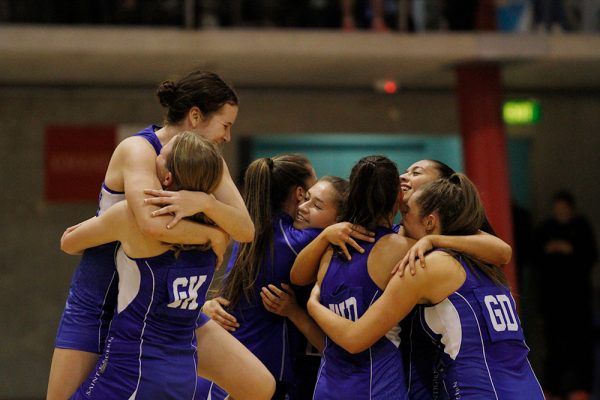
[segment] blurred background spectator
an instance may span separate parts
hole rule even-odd
[[[537,227],[534,235],[536,264],[540,298],[540,307],[547,350],[543,385],[549,393],[549,400],[556,396],[565,396],[570,400],[589,400],[592,386],[593,356],[592,290],[591,279],[592,268],[598,257],[594,233],[586,218],[576,212],[574,195],[566,191],[559,191],[552,197],[551,215]]]

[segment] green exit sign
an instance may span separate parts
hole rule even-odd
[[[539,102],[535,100],[512,100],[504,102],[503,107],[503,119],[506,125],[531,125],[536,124],[539,122],[541,114],[541,108]]]

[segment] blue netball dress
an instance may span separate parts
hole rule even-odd
[[[118,279],[115,266],[115,254],[118,243],[114,242],[85,250],[73,276],[66,303],[59,325],[54,347],[77,350],[94,353],[99,353],[103,351],[109,325],[114,313],[117,297],[117,291]],[[100,215],[113,205],[120,201],[125,199],[125,194],[111,190],[103,182],[100,193],[98,209],[96,215]],[[160,127],[152,125],[135,135],[143,137],[152,145],[158,155],[162,147],[158,138],[155,133]]]
[[[287,319],[270,312],[264,308],[259,294],[262,287],[271,284],[279,286],[283,283],[290,285],[290,271],[298,253],[320,233],[321,229],[309,229],[299,230],[293,227],[293,220],[288,214],[280,214],[274,218],[272,226],[273,230],[273,258],[268,247],[264,262],[260,269],[254,288],[254,297],[248,302],[243,296],[237,306],[229,312],[236,317],[240,327],[232,334],[256,356],[268,369],[278,382],[292,383],[294,377],[292,367],[292,361],[294,346],[300,334],[293,324],[289,323]],[[199,388],[196,399],[223,399],[226,395],[224,391],[212,382],[199,378]],[[236,242],[227,269],[227,274],[231,271],[237,254],[238,248]]]
[[[458,258],[466,273],[466,280],[460,288],[443,301],[434,306],[417,306],[403,322],[402,344],[407,363],[407,371],[410,399],[472,399],[529,400],[544,399],[543,393],[527,358],[529,350],[526,344],[514,301],[508,288],[497,285],[482,272],[474,272],[462,259]]]
[[[333,399],[406,399],[406,388],[400,350],[387,337],[383,337],[368,349],[357,354],[351,354],[327,338],[314,395],[314,400]],[[369,276],[367,265],[368,257],[375,243],[366,243],[362,246],[366,252],[362,254],[354,252],[350,262],[337,256],[333,257],[321,285],[321,303],[339,315],[354,321],[358,320],[381,295],[381,290]],[[384,235],[393,233],[392,229],[378,227],[375,237],[377,242]]]
[[[171,250],[155,257],[131,259],[120,249],[117,254],[116,262],[119,275],[119,289],[117,309],[109,329],[104,353],[100,357],[95,370],[71,398],[80,399],[193,399],[196,388],[197,372],[195,328],[209,320],[200,310],[215,269],[216,257],[212,251],[186,250],[177,254]]]

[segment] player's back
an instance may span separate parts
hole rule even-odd
[[[409,341],[402,346],[410,351],[408,371],[411,399],[439,398],[450,399],[488,398],[493,399],[528,400],[543,399],[543,393],[527,358],[529,349],[525,343],[522,327],[516,311],[514,300],[508,288],[495,283],[481,271],[471,269],[463,260],[458,259],[466,273],[466,279],[461,287],[441,302],[433,306],[418,306],[409,320],[404,322]],[[428,382],[422,382],[423,379],[432,379]],[[422,373],[429,370],[433,373]]]
[[[120,280],[117,312],[111,324],[104,353],[100,358],[95,371],[76,393],[75,398],[154,398],[176,399],[192,397],[196,388],[196,360],[195,329],[209,319],[199,311],[214,272],[216,257],[212,251],[183,251],[176,255],[172,250],[155,257],[131,259],[120,249],[116,259]]]
[[[356,354],[350,353],[327,338],[315,391],[314,398],[319,400],[344,398],[369,399],[404,399],[406,391],[400,351],[387,337],[383,337],[368,349]],[[380,296],[382,291],[368,274],[367,260],[376,242],[384,236],[393,232],[390,228],[378,228],[375,237],[375,243],[367,243],[363,244],[364,253],[352,253],[352,260],[347,261],[340,256],[334,255],[322,280],[320,297],[321,303],[339,315],[354,321],[358,320]]]

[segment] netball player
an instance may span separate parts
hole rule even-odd
[[[334,225],[341,211],[348,186],[348,181],[339,177],[325,176],[318,180],[316,184],[308,189],[302,203],[298,206],[293,227],[300,230],[311,228],[322,229]],[[310,319],[304,308],[299,305],[296,299],[296,290],[300,291],[301,303],[305,304],[308,299],[309,289],[305,294],[303,288],[293,288],[284,282],[279,288],[277,284],[272,283],[261,288],[260,296],[264,306],[269,311],[288,318],[308,339],[311,344],[321,351],[324,345],[324,337],[321,331],[315,332],[313,328],[318,328]],[[366,235],[360,235],[365,240],[372,240]],[[306,299],[301,297],[306,294]]]
[[[242,244],[235,248],[220,295],[230,302],[228,309],[237,322],[233,335],[254,353],[267,367],[277,381],[277,391],[274,398],[285,398],[293,381],[292,363],[294,331],[285,318],[271,313],[263,307],[260,296],[261,288],[273,283],[279,286],[283,283],[289,283],[289,270],[297,253],[319,233],[320,229],[298,229],[294,227],[295,223],[303,223],[302,217],[294,218],[299,205],[305,197],[307,189],[313,186],[315,179],[314,171],[306,158],[298,156],[281,156],[271,159],[266,158],[254,161],[247,169],[245,181],[245,199],[256,227],[257,234],[253,244]],[[207,381],[205,398],[223,398],[224,393]]]
[[[325,305],[346,318],[358,319],[380,295],[389,280],[391,270],[397,262],[401,260],[412,243],[407,238],[397,235],[393,230],[393,220],[399,205],[400,188],[397,168],[393,162],[381,155],[362,158],[353,168],[350,177],[350,187],[341,219],[375,232],[374,242],[363,246],[364,252],[351,255],[351,261],[341,254],[335,255],[330,248],[322,258],[318,274],[318,281],[322,288],[321,299]],[[360,354],[351,354],[326,338],[321,365],[314,393],[314,399],[363,398],[383,399],[392,398],[404,399],[402,362],[397,346],[385,337]]]
[[[289,356],[293,358],[294,382],[292,389],[288,384],[290,398],[297,399],[312,397],[318,369],[320,362],[320,353],[324,345],[324,334],[308,315],[305,308],[310,288],[291,287],[285,283],[273,282],[266,286],[262,286],[260,293],[262,303],[266,310],[288,319],[309,341],[301,338],[296,346],[291,346]],[[349,181],[338,177],[326,176],[321,178],[318,182],[307,190],[302,203],[298,206],[293,228],[298,229],[317,228],[322,229],[335,223],[341,211]],[[227,330],[235,331],[239,326],[235,317],[222,308],[230,303],[220,296],[205,303],[203,311]],[[347,228],[348,223],[339,223],[327,229],[333,234]],[[372,240],[366,231],[356,231],[356,238],[367,241]],[[287,268],[282,264],[278,264],[280,268]],[[300,301],[295,301],[297,295]],[[289,330],[294,332],[293,327]]]
[[[449,398],[454,399],[543,399],[543,393],[527,359],[528,351],[512,297],[502,270],[496,266],[479,262],[471,257],[454,251],[440,249],[426,255],[427,268],[417,270],[415,275],[394,276],[381,296],[359,320],[353,321],[339,316],[322,305],[323,300],[319,301],[319,289],[316,285],[308,304],[309,312],[328,335],[343,348],[353,353],[363,351],[381,338],[416,306],[415,311],[409,319],[405,337],[407,342],[403,348],[407,360],[408,394],[411,399]],[[462,235],[475,234],[486,216],[475,186],[463,174],[454,174],[448,179],[441,179],[422,187],[410,197],[403,218],[404,227],[411,237],[420,238],[429,234]]]
[[[198,344],[199,358],[205,358],[202,349],[218,345],[222,348],[221,355],[210,362],[227,365],[231,368],[240,368],[240,357],[250,370],[243,372],[265,377],[265,381],[255,387],[248,387],[251,391],[246,398],[267,398],[274,386],[272,378],[258,360],[247,351],[232,356],[225,345],[233,341],[219,326],[204,326],[208,320],[199,310],[216,266],[216,255],[211,251],[182,249],[146,236],[139,228],[128,201],[118,203],[102,214],[67,230],[61,241],[62,249],[70,253],[117,240],[122,244],[116,256],[120,279],[117,312],[111,323],[104,352],[97,365],[96,370],[78,390],[72,398],[100,399],[113,398],[193,398],[197,380],[196,347],[194,330],[221,332],[221,337],[209,336],[216,340],[207,340],[204,334]],[[221,180],[223,163],[215,145],[193,133],[187,132],[178,135],[165,146],[156,160],[160,181],[172,190],[185,189],[211,193]],[[227,242],[228,236],[215,228],[208,241]]]
[[[296,349],[294,356],[294,384],[290,395],[290,399],[305,399],[312,398],[324,343],[324,334],[308,314],[306,310],[306,304],[312,286],[300,287],[292,287],[283,283],[279,288],[275,283],[262,288],[261,295],[264,307],[269,311],[288,318],[303,335]],[[343,230],[349,223],[334,224],[342,210],[349,182],[341,178],[324,176],[317,183],[307,191],[304,202],[298,207],[297,218],[293,226],[301,230],[308,227],[319,228],[326,228],[331,226],[330,230],[336,231],[336,227]],[[366,231],[358,232],[362,240],[373,240]]]
[[[152,125],[136,135],[121,142],[114,151],[101,189],[98,216],[120,200],[127,198],[140,229],[148,236],[169,243],[184,243],[197,238],[201,239],[205,235],[204,226],[187,220],[170,229],[165,228],[172,219],[166,216],[152,218],[151,213],[159,208],[151,204],[144,204],[144,189],[161,187],[156,175],[155,159],[161,148],[177,133],[183,130],[190,130],[216,143],[225,143],[230,140],[231,128],[237,116],[238,100],[234,91],[215,74],[207,72],[194,72],[177,82],[165,81],[158,87],[157,94],[162,105],[168,109],[164,128]],[[90,373],[104,347],[108,326],[112,318],[117,296],[117,275],[114,262],[116,242],[85,251],[73,277],[65,308],[59,325],[50,373],[47,398],[52,399],[64,399],[70,396]],[[254,232],[252,224],[242,199],[229,174],[227,167],[223,162],[224,174],[212,197],[206,196],[202,211],[235,239],[241,241],[251,240]]]
[[[293,225],[297,207],[304,197],[306,190],[314,184],[316,180],[314,171],[309,161],[304,156],[284,155],[271,158],[263,158],[253,161],[246,170],[244,182],[244,199],[257,231],[253,242],[244,244],[235,244],[220,293],[221,296],[230,302],[228,312],[233,315],[239,324],[233,335],[265,364],[277,381],[277,393],[287,393],[287,386],[292,380],[290,345],[286,320],[265,310],[260,302],[259,292],[261,287],[273,282],[288,282],[289,268],[297,252],[318,233],[311,230],[294,230]],[[200,389],[196,398],[222,399],[227,394],[211,382],[201,380]]]

